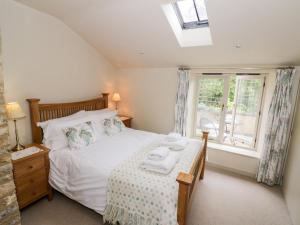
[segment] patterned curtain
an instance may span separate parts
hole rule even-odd
[[[187,111],[188,98],[189,84],[189,70],[178,69],[178,86],[176,99],[175,112],[175,127],[174,131],[184,136],[186,135],[186,131]]]
[[[264,143],[264,151],[261,158],[258,171],[257,177],[257,181],[265,183],[272,186],[278,184],[282,184],[282,180],[283,176],[285,161],[287,156],[288,147],[288,143],[290,135],[290,124],[292,117],[292,92],[293,80],[295,73],[295,69],[278,69],[276,77],[276,84],[274,92],[269,110],[267,128]]]

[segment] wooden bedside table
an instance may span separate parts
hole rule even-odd
[[[119,115],[119,117],[126,127],[131,128],[131,125],[132,117],[127,116],[123,116]]]
[[[26,149],[16,152],[12,153],[13,175],[16,188],[17,200],[18,200],[19,208],[21,209],[35,201],[45,196],[48,196],[48,201],[52,200],[52,187],[48,184],[49,166],[49,160],[48,155],[49,151],[46,147],[36,144],[33,144],[26,147]],[[27,152],[31,152],[31,155],[22,155]],[[32,152],[29,150],[32,149]]]

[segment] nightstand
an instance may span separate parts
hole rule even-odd
[[[49,159],[48,155],[49,151],[46,147],[38,144],[33,144],[26,147],[26,149],[16,152],[12,153],[13,175],[16,188],[17,200],[18,200],[19,208],[21,209],[39,199],[45,196],[48,196],[48,201],[52,200],[52,187],[48,184],[49,166]]]
[[[128,116],[123,116],[119,115],[119,117],[122,121],[126,127],[131,128],[131,124],[132,118]]]

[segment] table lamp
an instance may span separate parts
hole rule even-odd
[[[7,103],[6,106],[7,115],[8,119],[15,121],[14,122],[15,130],[16,142],[16,146],[11,149],[14,151],[18,151],[24,149],[24,146],[20,144],[19,138],[16,121],[20,119],[25,118],[25,115],[22,109],[18,103],[16,102],[10,102],[12,103]]]
[[[118,102],[122,101],[121,100],[120,94],[118,93],[114,93],[112,97],[112,101],[116,102],[115,103],[115,109],[118,110]]]

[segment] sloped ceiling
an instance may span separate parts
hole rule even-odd
[[[31,7],[57,17],[79,34],[92,45],[114,65],[120,67],[171,67],[180,65],[193,66],[250,65],[277,65],[300,64],[300,0],[207,0],[206,2],[213,42],[211,46],[181,48],[178,43],[161,7],[161,0],[30,0],[15,0]],[[235,48],[238,44],[242,48]]]

